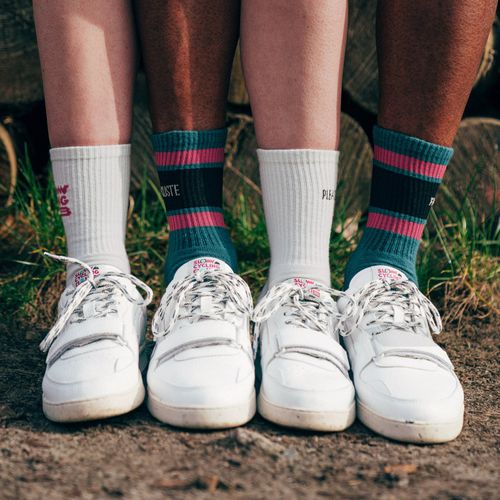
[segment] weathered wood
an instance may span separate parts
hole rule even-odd
[[[500,155],[500,120],[489,118],[469,118],[462,121],[453,145],[454,149],[454,154],[444,178],[443,184],[451,193],[453,199],[447,199],[446,194],[440,195],[438,207],[451,208],[462,205],[467,198],[470,203],[476,216],[483,220],[500,214],[500,179],[499,175]]]
[[[349,13],[347,42],[343,81],[343,87],[357,104],[369,112],[376,114],[378,109],[378,71],[375,30],[375,22],[377,2],[372,0],[349,0]],[[498,65],[498,56],[495,56],[498,46],[498,19],[491,30],[488,39],[478,71],[475,85],[479,85],[493,73]]]
[[[137,78],[133,112],[132,155],[131,162],[132,166],[131,171],[131,182],[132,190],[140,188],[142,182],[151,180],[158,185],[158,177],[153,158],[151,139],[152,128],[148,108],[147,86],[144,74],[140,73]]]
[[[14,142],[7,128],[0,122],[0,195],[2,198],[6,197],[5,206],[9,206],[13,203],[14,197],[14,193],[17,182],[18,165]]]
[[[228,94],[228,102],[237,105],[249,105],[249,96],[245,84],[241,62],[240,49],[238,44],[233,64],[230,87]]]
[[[43,99],[43,94],[41,76],[33,17],[31,0],[0,0],[0,106],[17,106],[31,103]]]
[[[349,0],[348,32],[343,77],[343,87],[357,104],[363,108],[373,113],[377,113],[378,97],[378,69],[375,36],[375,19],[377,2],[372,0]]]

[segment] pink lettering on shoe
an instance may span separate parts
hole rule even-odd
[[[314,296],[319,298],[321,294],[320,293],[319,289],[313,287],[316,286],[316,282],[312,280],[308,279],[298,278],[294,278],[294,284],[299,287],[304,289],[308,289],[309,292]]]
[[[198,271],[202,269],[207,270],[219,270],[221,265],[220,261],[215,259],[207,258],[203,258],[201,259],[197,259],[193,261],[193,271]]]
[[[74,278],[74,286],[77,287],[81,284],[87,281],[89,274],[88,270],[83,268],[81,269],[75,273]],[[93,266],[92,269],[93,273],[93,277],[95,277],[99,276],[100,272],[100,270],[98,266]]]
[[[403,275],[394,269],[388,268],[378,268],[377,270],[377,274],[379,279],[389,280],[393,280],[395,281],[399,280],[403,278]]]

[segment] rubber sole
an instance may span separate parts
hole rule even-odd
[[[402,442],[435,444],[448,442],[454,440],[461,432],[463,425],[463,411],[460,417],[452,421],[439,423],[409,422],[404,422],[383,417],[375,413],[358,400],[357,405],[357,412],[359,420],[367,427],[379,434],[385,437]]]
[[[144,401],[145,395],[145,389],[141,376],[136,387],[124,393],[118,394],[111,394],[104,397],[82,401],[54,404],[43,399],[43,412],[48,419],[55,422],[80,422],[98,420],[125,414],[137,408]]]
[[[265,398],[261,391],[258,400],[258,411],[264,418],[274,423],[287,427],[307,430],[327,432],[336,432],[345,430],[354,422],[356,414],[354,400],[350,407],[344,411],[311,411],[292,409],[275,405]]]
[[[151,394],[148,394],[147,405],[150,412],[154,417],[160,421],[176,427],[195,429],[221,429],[237,427],[246,424],[252,419],[256,412],[255,392],[254,390],[251,396],[246,402],[239,405],[229,407],[209,408],[174,407],[164,403]]]

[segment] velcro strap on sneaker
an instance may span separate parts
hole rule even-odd
[[[90,319],[80,323],[72,323],[67,326],[63,333],[56,338],[49,351],[46,361],[48,365],[52,364],[66,352],[71,349],[84,346],[102,340],[113,340],[125,343],[123,336],[123,325],[113,320],[109,320],[105,318],[94,319]]]
[[[323,359],[331,362],[347,375],[350,367],[347,354],[340,344],[333,338],[318,332],[293,331],[292,329],[282,332],[277,339],[279,350],[275,353],[275,357],[284,354],[293,352],[311,356],[319,359]]]
[[[399,346],[390,347],[377,341],[377,336],[373,336],[371,341],[374,357],[374,358],[401,357],[405,358],[422,359],[436,363],[446,369],[454,371],[454,367],[446,352],[433,342],[429,345]]]
[[[207,337],[205,338],[201,338],[180,344],[173,348],[164,352],[164,353],[157,357],[156,362],[157,366],[183,352],[190,349],[217,346],[227,346],[239,349],[243,347],[232,339],[225,337]]]
[[[243,345],[238,341],[238,337],[234,326],[224,321],[218,321],[219,325],[214,325],[211,320],[210,330],[216,335],[211,335],[203,336],[204,329],[200,327],[200,322],[194,323],[183,328],[177,329],[164,337],[158,342],[155,351],[155,357],[158,365],[182,352],[191,349],[215,346],[228,346],[245,350]],[[246,353],[251,357],[251,353]]]
[[[99,333],[85,336],[66,342],[51,352],[46,361],[46,365],[50,366],[62,356],[63,354],[72,349],[86,346],[99,341],[108,340],[120,343],[126,346],[127,345],[120,335],[105,333]]]

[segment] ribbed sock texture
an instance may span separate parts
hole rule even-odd
[[[169,229],[169,240],[165,271],[165,278],[167,283],[171,280],[179,267],[190,260],[204,256],[218,258],[230,265],[234,271],[237,267],[236,253],[226,226],[224,222],[222,192],[224,156],[224,147],[227,133],[225,129],[207,131],[175,131],[153,134],[153,142],[161,189],[166,204]]]
[[[126,223],[127,217],[130,176],[130,145],[111,145],[109,146],[87,146],[54,148],[50,150],[53,173],[61,214],[66,235],[68,256],[79,259],[91,265],[112,265],[124,272],[130,272],[129,263],[125,248]],[[68,265],[68,284],[79,266]]]
[[[330,286],[329,244],[335,199],[339,151],[321,150],[266,150],[258,149],[258,155],[266,221],[271,253],[271,264],[269,274],[269,286],[293,277],[302,277],[316,280]]]
[[[357,272],[375,265],[389,265],[403,272],[417,284],[416,263],[417,253],[430,209],[434,202],[438,188],[453,153],[452,149],[400,133],[375,126],[374,131],[374,156],[370,203],[367,224],[358,247],[349,260],[345,275],[346,287]]]

